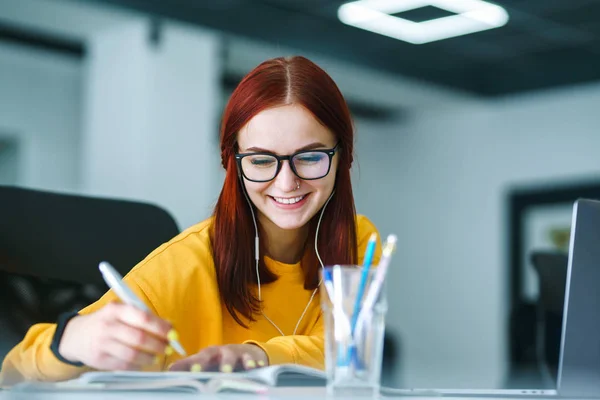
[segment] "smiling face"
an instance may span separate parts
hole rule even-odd
[[[305,226],[324,204],[333,191],[339,155],[336,153],[333,157],[329,172],[325,177],[314,180],[305,180],[298,177],[293,171],[288,160],[282,161],[280,171],[273,180],[266,182],[255,182],[244,179],[244,183],[250,199],[257,209],[259,221],[266,227],[272,224],[282,229],[295,230]],[[239,153],[249,153],[264,152],[281,156],[290,155],[302,150],[333,149],[337,143],[336,138],[332,132],[318,122],[308,110],[298,105],[287,105],[265,110],[253,117],[240,131],[238,135]],[[301,175],[304,168],[312,168],[319,159],[319,154],[312,154],[299,155],[295,164],[298,171]],[[255,170],[270,168],[268,158],[256,156],[244,160],[245,168],[255,168]],[[328,156],[324,155],[323,162],[328,163]]]

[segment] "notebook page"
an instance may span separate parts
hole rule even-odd
[[[229,373],[211,372],[171,372],[116,371],[112,372],[100,371],[84,373],[77,381],[84,383],[102,383],[152,381],[158,381],[168,379],[181,379],[201,381],[206,381],[220,379],[247,379],[273,386],[321,386],[325,384],[325,375],[323,371],[303,366],[292,364],[286,364],[282,365],[272,366],[245,371]]]
[[[107,383],[84,383],[74,380],[59,382],[25,382],[14,386],[10,392],[24,392],[28,393],[43,392],[99,392],[114,391],[121,392],[134,391],[202,393],[214,393],[228,391],[254,393],[267,393],[269,386],[248,380],[236,379],[219,379],[208,381],[205,383],[190,379],[161,379],[163,380],[145,381],[123,381]]]

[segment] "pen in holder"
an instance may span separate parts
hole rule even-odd
[[[337,265],[325,268],[322,273],[325,290],[321,294],[321,302],[323,310],[325,329],[325,358],[328,392],[343,393],[346,389],[348,394],[355,394],[362,389],[369,393],[376,393],[379,388],[383,350],[383,341],[387,308],[386,297],[382,290],[389,259],[395,245],[395,237],[384,246],[384,253],[378,267],[370,269],[363,278],[364,269],[356,265],[344,266]],[[362,297],[357,315],[354,311],[357,297]],[[366,282],[360,291],[361,282]],[[351,327],[354,316],[355,326]]]
[[[367,246],[364,258],[360,281],[358,287],[358,291],[354,303],[351,325],[351,337],[349,349],[345,359],[338,360],[343,363],[350,364],[359,369],[362,368],[359,357],[358,357],[356,348],[355,337],[356,325],[369,275],[370,270],[374,255],[377,242],[377,236],[374,232],[370,237]]]
[[[385,301],[384,296],[382,296],[382,292],[387,274],[388,269],[391,258],[396,248],[397,237],[394,235],[389,235],[383,247],[381,260],[377,269],[375,272],[373,280],[370,285],[357,318],[356,327],[353,329],[352,334],[356,340],[361,339],[364,332],[365,324],[371,319],[372,319],[378,302]]]

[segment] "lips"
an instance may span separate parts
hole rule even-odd
[[[276,207],[287,210],[292,210],[301,208],[305,204],[307,203],[307,199],[310,197],[310,193],[299,196],[289,197],[284,197],[268,196]]]
[[[303,200],[307,195],[303,195],[301,196],[294,197],[292,198],[272,197],[277,203],[282,204],[295,204]]]

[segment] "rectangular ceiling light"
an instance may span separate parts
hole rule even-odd
[[[500,27],[508,22],[508,14],[505,9],[497,5],[481,0],[360,0],[343,4],[338,10],[338,18],[345,24],[414,44],[421,44]],[[392,15],[399,13],[424,7],[431,6],[451,12],[456,15],[447,16],[420,22],[416,22]]]

